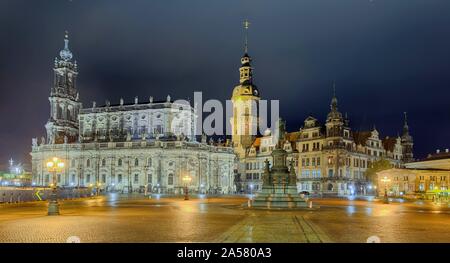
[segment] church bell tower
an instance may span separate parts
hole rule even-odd
[[[408,113],[404,112],[404,121],[403,130],[401,138],[401,143],[403,150],[403,160],[405,163],[412,162],[414,161],[413,150],[413,138],[409,133],[409,127],[407,121],[407,114]]]
[[[76,88],[76,79],[78,74],[77,63],[72,61],[73,55],[69,48],[69,41],[68,34],[66,31],[64,42],[64,47],[59,54],[59,58],[55,58],[54,67],[54,81],[49,98],[50,106],[50,117],[45,126],[47,133],[47,143],[52,144],[70,143],[78,141],[79,126],[78,123],[78,114],[82,106],[79,100],[79,94]]]
[[[257,88],[253,83],[253,69],[251,66],[251,58],[248,54],[247,33],[249,25],[248,21],[244,21],[245,37],[245,43],[244,54],[241,59],[241,66],[239,69],[240,77],[239,84],[234,88],[231,100],[233,105],[233,115],[231,119],[232,135],[232,140],[233,146],[238,154],[242,156],[252,144],[257,133],[258,127],[258,118],[257,109],[260,98],[259,90]]]

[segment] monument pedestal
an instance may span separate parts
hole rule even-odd
[[[260,208],[307,208],[307,203],[305,199],[299,196],[297,191],[296,186],[288,186],[280,184],[275,184],[271,186],[263,186],[262,191],[258,194],[253,202],[252,206]]]
[[[272,152],[273,164],[271,168],[269,162],[266,158],[263,179],[263,184],[262,191],[258,194],[253,203],[252,206],[256,208],[264,208],[268,209],[273,208],[283,208],[287,209],[298,208],[304,208],[308,207],[307,203],[305,198],[299,196],[296,185],[297,183],[297,177],[295,171],[294,163],[291,159],[288,169],[287,160],[287,152],[282,147],[285,137],[285,124],[279,119],[279,129],[278,127],[279,134],[277,146]]]

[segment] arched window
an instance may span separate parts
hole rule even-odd
[[[169,174],[168,177],[168,185],[173,185],[174,181],[173,174]]]
[[[118,159],[118,166],[122,166],[122,159]]]
[[[102,166],[106,166],[106,159],[102,159]]]
[[[86,167],[90,167],[90,159],[87,159],[86,163]]]
[[[150,158],[148,158],[147,163],[147,164],[150,168],[152,165],[152,159]]]
[[[139,166],[139,160],[137,157],[135,160],[135,166]]]
[[[61,105],[61,114],[62,114],[61,118],[65,120],[67,119],[67,109],[66,105]]]
[[[66,118],[66,119],[70,121],[71,119],[72,121],[72,117],[71,110],[68,108],[66,108],[66,114],[65,112]]]
[[[62,106],[58,105],[56,107],[56,117],[57,119],[61,119],[62,117]]]

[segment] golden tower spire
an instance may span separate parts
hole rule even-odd
[[[250,23],[247,19],[243,22],[245,33],[245,38],[244,49],[244,53],[247,53],[248,51],[248,31],[250,24]]]

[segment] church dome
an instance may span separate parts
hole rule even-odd
[[[241,62],[242,66],[250,66],[251,58],[246,52],[241,59]]]

